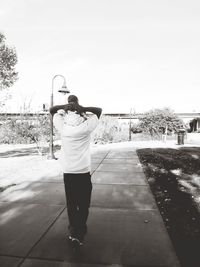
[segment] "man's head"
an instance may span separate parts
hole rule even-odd
[[[70,95],[68,98],[68,103],[66,107],[65,111],[69,110],[70,111],[76,112],[76,113],[81,115],[83,111],[82,111],[81,107],[82,108],[79,104],[78,97],[74,95]]]
[[[78,101],[78,97],[74,95],[70,95],[68,98],[68,103],[74,103],[78,104],[79,102]]]
[[[78,97],[74,95],[70,95],[68,98],[68,102],[67,109],[70,111],[76,111],[76,113],[81,114],[82,112],[80,109],[79,103],[78,101]]]

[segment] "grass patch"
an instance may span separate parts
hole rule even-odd
[[[200,148],[194,147],[188,148],[173,149],[169,148],[147,149],[139,149],[137,152],[140,160],[143,165],[146,176],[164,221],[166,227],[173,244],[182,267],[200,267],[200,255],[199,251],[200,245]]]

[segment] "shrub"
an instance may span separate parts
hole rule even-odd
[[[92,139],[94,143],[98,143],[102,144],[116,142],[123,141],[127,141],[128,139],[128,131],[127,124],[121,123],[123,124],[120,124],[118,119],[111,116],[102,116],[100,120],[99,124],[96,129],[92,135]]]
[[[8,118],[5,116],[2,120],[0,127],[0,143],[9,144],[28,144],[35,143],[37,146],[38,152],[41,154],[45,145],[49,142],[50,132],[50,125],[49,116],[48,114],[44,115],[35,114],[36,118],[36,119],[31,118],[26,114],[21,114],[20,118]]]
[[[173,111],[167,108],[163,108],[165,109],[155,109],[145,113],[139,118],[139,126],[145,133],[149,133],[152,138],[161,138],[161,137],[165,132],[167,128],[167,133],[170,134],[173,132],[177,132],[180,128],[184,126],[184,122],[179,118],[175,115]]]
[[[12,117],[10,118],[5,117],[1,119],[0,130],[0,143],[9,144],[28,144],[35,143],[40,154],[42,153],[45,146],[47,146],[50,139],[50,122],[48,114],[40,115],[36,113],[34,118],[30,118],[29,114],[21,114],[20,118],[17,119]],[[129,137],[129,124],[125,122],[121,121],[114,117],[110,116],[102,116],[100,120],[99,124],[95,130],[92,135],[92,139],[93,143],[105,144],[115,142],[128,141]],[[59,134],[55,130],[54,140],[60,139]]]

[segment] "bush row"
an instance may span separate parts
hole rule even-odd
[[[34,119],[31,119],[27,114],[23,114],[18,118],[9,118],[5,117],[1,119],[0,126],[0,143],[9,144],[27,144],[36,143],[40,147],[42,143],[43,145],[48,143],[50,138],[50,124],[49,115],[38,115],[36,114]],[[129,129],[127,123],[119,123],[119,120],[116,118],[105,116],[101,116],[100,122],[98,126],[92,135],[92,139],[94,143],[100,143],[102,144],[114,142],[127,141],[129,137]],[[54,140],[58,140],[60,138],[58,134],[54,128]]]
[[[103,115],[97,128],[92,135],[92,139],[94,143],[98,143],[102,144],[115,142],[128,141],[130,137],[129,134],[129,129],[131,129],[131,133],[140,135],[140,140],[153,139],[161,139],[163,134],[171,134],[174,132],[178,131],[179,128],[184,127],[184,123],[169,109],[162,109],[164,110],[155,109],[143,114],[143,116],[139,118],[138,124],[132,123],[130,128],[129,122],[124,122],[114,117],[108,116]],[[0,143],[9,144],[24,143],[28,144],[32,143],[36,143],[39,149],[40,147],[48,144],[50,137],[50,122],[48,114],[40,115],[35,113],[34,119],[27,114],[21,114],[20,118],[17,119],[12,117],[10,118],[5,117],[1,119],[0,126]],[[55,135],[54,138],[55,140],[59,139],[59,135],[54,131]],[[134,135],[132,139],[135,140],[135,135]]]

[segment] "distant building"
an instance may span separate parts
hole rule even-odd
[[[200,130],[200,116],[199,118],[195,118],[193,119],[189,122],[190,132],[196,132],[199,128]]]

